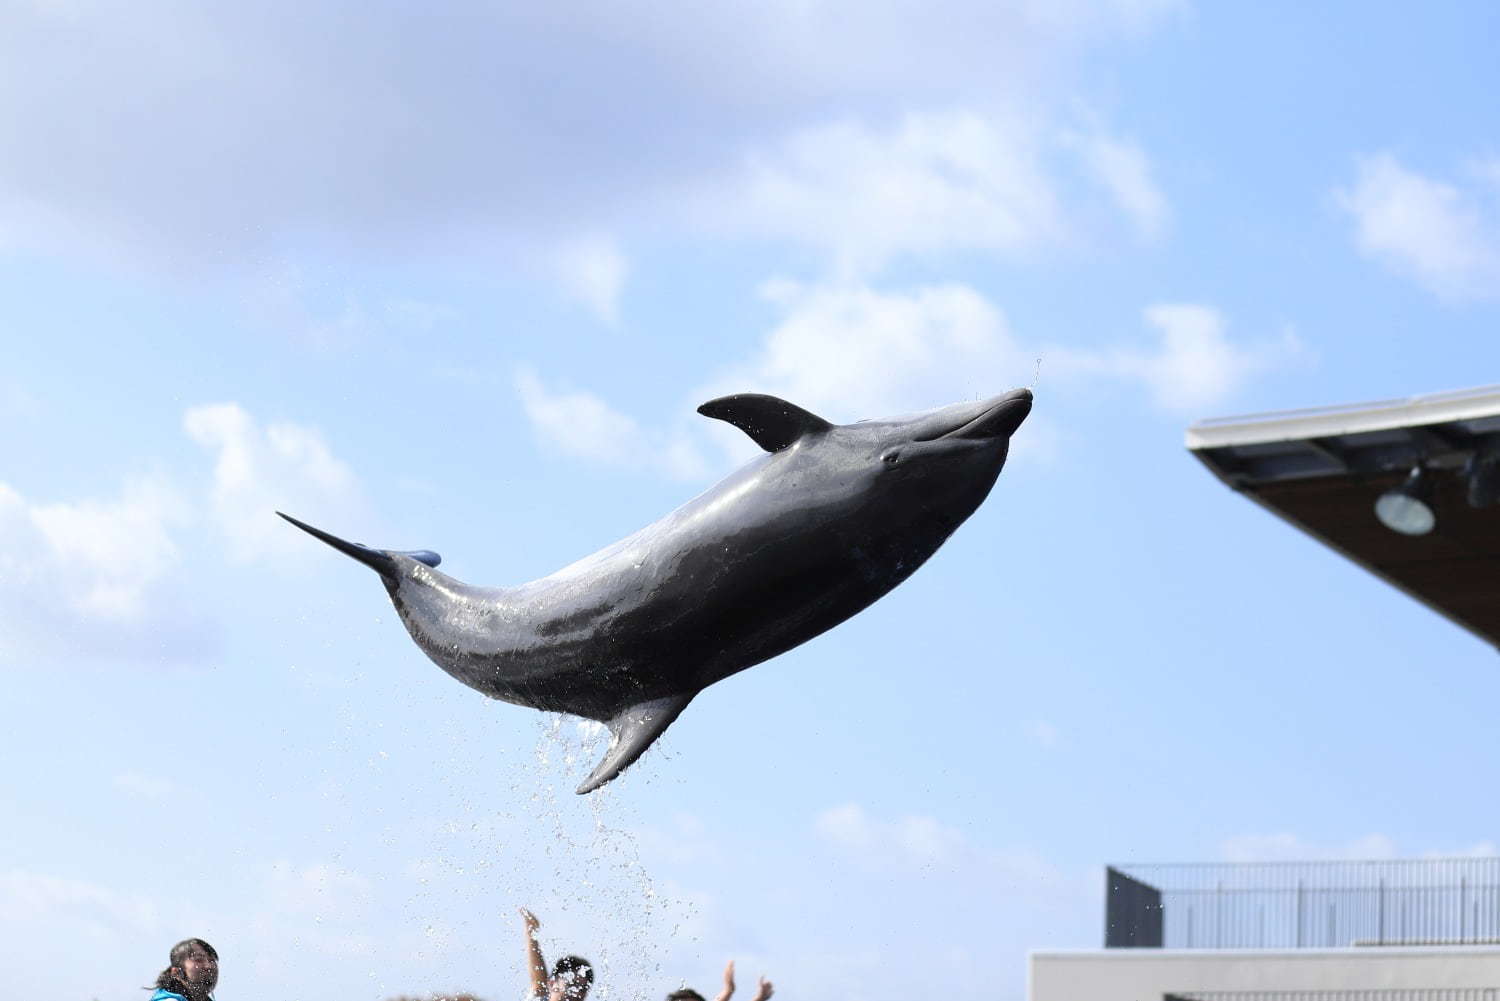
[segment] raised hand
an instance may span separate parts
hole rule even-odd
[[[729,1001],[735,990],[734,971],[734,960],[730,959],[727,964],[724,971],[724,985],[723,989],[716,999],[716,1001]]]

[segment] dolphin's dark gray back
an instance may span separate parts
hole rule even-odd
[[[1030,393],[1022,392],[887,422],[837,426],[783,400],[752,394],[713,400],[700,410],[743,428],[767,453],[653,524],[544,578],[509,588],[475,588],[441,573],[430,551],[394,552],[350,543],[283,514],[287,520],[378,572],[408,632],[427,655],[456,679],[494,698],[542,710],[564,712],[604,722],[613,736],[605,757],[577,790],[584,794],[611,780],[641,755],[704,687],[794,647],[859,612],[914,572],[983,500],[1004,462],[1006,441],[1030,409]]]

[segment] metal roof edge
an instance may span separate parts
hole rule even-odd
[[[1204,420],[1189,426],[1185,434],[1186,448],[1196,452],[1204,449],[1326,437],[1500,415],[1500,384],[1470,389],[1358,404],[1273,412]]]

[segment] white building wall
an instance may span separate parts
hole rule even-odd
[[[1500,987],[1500,946],[1455,946],[1451,947],[1367,947],[1336,949],[1256,950],[1153,949],[1145,948],[1032,953],[1029,959],[1028,1001],[1161,1001],[1166,993],[1223,991],[1291,991]]]

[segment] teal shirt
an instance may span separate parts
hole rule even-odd
[[[150,1001],[188,1001],[184,996],[167,990],[163,988],[157,988],[149,1000]],[[210,1001],[212,1000],[210,995]]]

